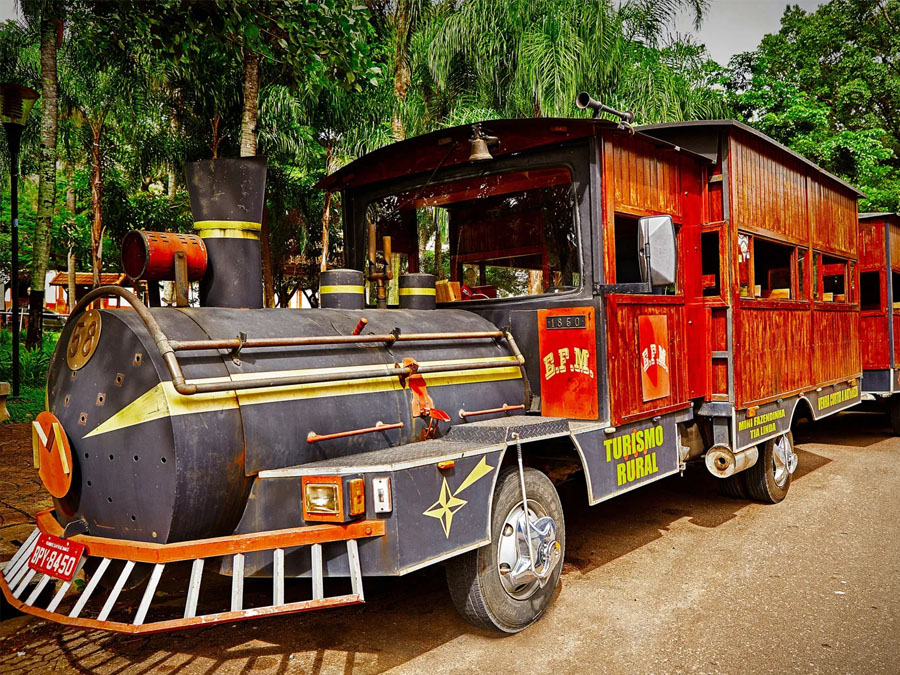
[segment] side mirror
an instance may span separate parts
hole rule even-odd
[[[676,283],[677,258],[675,228],[671,215],[644,217],[639,219],[639,257],[642,282],[649,283],[651,287],[667,286]]]

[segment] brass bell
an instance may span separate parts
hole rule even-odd
[[[492,160],[493,158],[487,146],[497,144],[499,141],[498,137],[486,135],[483,134],[480,124],[472,125],[471,150],[469,161],[483,161]]]

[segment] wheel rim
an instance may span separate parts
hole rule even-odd
[[[790,467],[792,451],[789,440],[786,435],[782,435],[775,440],[773,446],[773,474],[774,481],[778,487],[783,487],[786,483],[791,473]]]
[[[497,551],[497,571],[503,588],[508,595],[517,600],[526,600],[547,584],[561,556],[560,546],[556,538],[557,527],[555,522],[547,513],[545,507],[538,502],[528,499],[528,514],[530,526],[526,527],[525,513],[520,502],[513,507],[507,515],[501,528]],[[531,539],[531,550],[535,558],[535,564],[531,566],[526,531]]]

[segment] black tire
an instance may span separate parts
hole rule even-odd
[[[893,395],[888,400],[888,414],[891,427],[894,435],[900,435],[900,395]]]
[[[792,476],[788,471],[780,486],[776,480],[776,473],[774,459],[774,452],[775,444],[782,438],[786,439],[792,453],[794,447],[792,431],[764,442],[759,447],[759,457],[756,464],[744,472],[747,491],[752,498],[761,502],[773,504],[781,502],[786,496],[791,484]]]
[[[502,528],[508,514],[521,505],[521,489],[518,468],[510,467],[501,471],[495,486],[491,519],[491,543],[482,547],[451,559],[446,566],[447,581],[451,597],[457,610],[470,623],[476,626],[508,633],[519,632],[535,622],[548,607],[557,586],[565,553],[565,528],[562,507],[556,489],[546,475],[533,468],[525,468],[525,483],[529,504],[535,502],[555,521],[557,528],[557,540],[560,545],[560,559],[545,585],[527,599],[518,600],[509,595],[501,584],[497,557]]]
[[[720,492],[723,496],[735,499],[747,500],[749,497],[745,483],[745,478],[743,472],[723,479],[716,479],[719,487]]]

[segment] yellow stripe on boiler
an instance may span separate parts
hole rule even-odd
[[[397,391],[403,388],[395,375],[387,375],[361,379],[309,384],[291,384],[252,389],[184,395],[177,393],[171,381],[161,382],[85,435],[84,439],[167,417],[235,409],[245,406],[320,398]],[[521,379],[521,371],[518,365],[483,369],[467,369],[444,373],[425,375],[427,385],[433,387]],[[278,371],[284,377],[329,371],[360,371],[358,367],[340,367],[342,368]],[[190,382],[209,382],[236,381],[266,376],[266,373],[239,373],[230,378],[207,378]],[[495,360],[509,360],[515,363],[515,356],[498,359],[486,358],[428,362],[428,365],[452,365]],[[385,366],[369,366],[362,369],[381,369]]]

